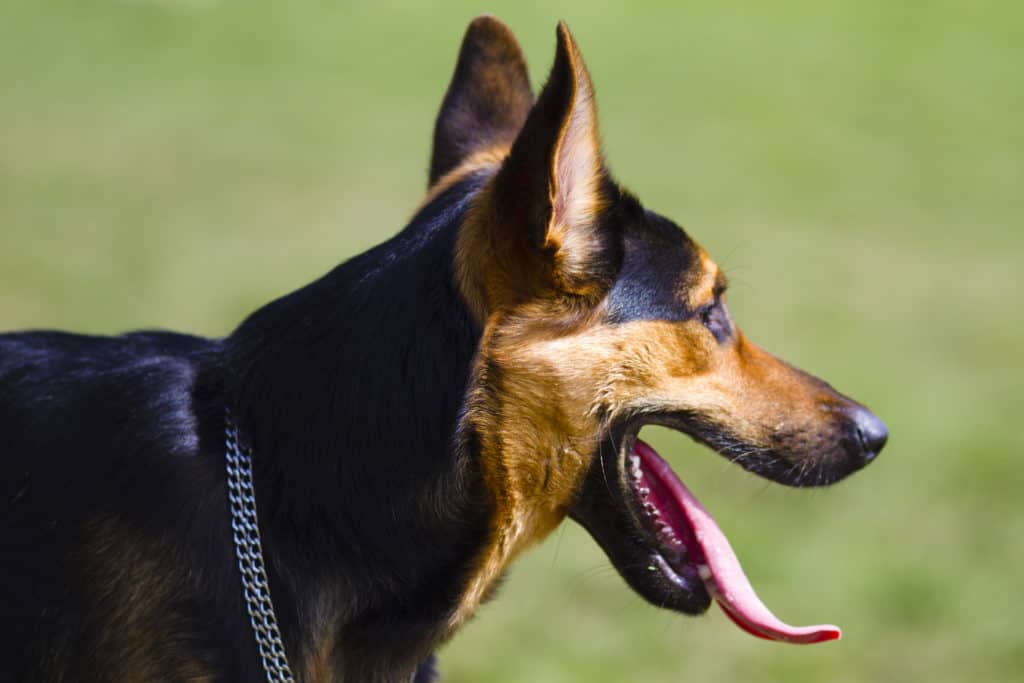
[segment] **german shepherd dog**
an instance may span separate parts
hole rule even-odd
[[[269,590],[295,681],[423,681],[433,679],[433,654],[491,594],[511,561],[570,517],[591,532],[630,587],[654,605],[697,615],[715,599],[740,626],[762,637],[806,643],[838,637],[834,627],[792,628],[773,618],[750,589],[723,535],[662,459],[636,436],[644,424],[678,429],[758,475],[791,486],[829,485],[871,462],[887,440],[886,427],[869,410],[747,341],[726,310],[726,276],[679,226],[646,208],[612,178],[600,153],[594,92],[579,49],[564,24],[559,24],[554,68],[535,100],[520,48],[507,26],[487,15],[471,22],[436,123],[427,195],[408,225],[393,238],[253,313],[225,339],[153,331],[102,338],[39,330],[0,335],[0,616],[0,679],[22,681],[259,681],[265,677],[234,553],[225,471],[227,414],[250,453]]]

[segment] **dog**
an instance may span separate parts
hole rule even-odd
[[[593,87],[576,41],[561,23],[551,75],[535,99],[517,39],[501,21],[486,15],[470,23],[435,125],[428,193],[403,231],[304,287],[256,310],[223,340],[153,330],[106,338],[39,330],[0,335],[0,538],[5,549],[0,581],[6,635],[0,641],[5,681],[427,681],[435,678],[433,654],[493,593],[510,562],[570,517],[588,530],[629,585],[652,605],[698,615],[715,599],[741,627],[760,637],[811,643],[839,636],[833,627],[792,628],[773,619],[748,586],[725,538],[661,457],[637,437],[642,426],[657,423],[684,432],[753,473],[790,486],[826,486],[872,462],[887,440],[885,425],[863,406],[757,347],[742,334],[725,307],[726,276],[705,251],[672,221],[647,209],[614,179],[601,155]],[[266,574],[274,630],[286,655],[289,677],[269,675],[242,565],[236,504],[258,510],[259,570]],[[250,463],[255,499],[232,496],[240,475],[224,464],[234,456]]]

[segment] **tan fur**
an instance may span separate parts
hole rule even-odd
[[[495,145],[473,153],[453,169],[443,176],[429,188],[426,195],[413,212],[414,215],[450,188],[470,175],[488,168],[496,169],[509,153],[509,145]]]
[[[700,322],[635,321],[622,324],[603,323],[601,306],[580,318],[570,314],[554,319],[536,303],[492,315],[486,326],[474,372],[466,421],[480,436],[481,460],[496,507],[491,542],[479,558],[475,575],[452,622],[462,623],[513,559],[526,548],[545,537],[565,518],[568,505],[578,490],[609,422],[622,414],[690,410],[752,446],[766,445],[774,428],[812,429],[829,394],[822,386],[749,342],[738,329],[726,346],[718,343]],[[710,302],[721,279],[716,264],[705,257],[696,289]],[[487,376],[490,367],[500,368],[500,378]]]
[[[686,278],[681,282],[679,295],[680,299],[691,310],[696,310],[708,303],[712,302],[717,293],[724,291],[726,284],[725,276],[703,249],[698,248],[700,265],[695,271],[691,271],[692,277]]]
[[[602,244],[596,239],[597,219],[606,207],[598,186],[602,173],[602,165],[596,108],[591,80],[578,47],[565,24],[559,23],[559,39],[564,48],[574,75],[570,112],[559,131],[550,174],[550,200],[552,209],[546,244],[556,252],[556,272],[564,274],[563,284],[586,279],[586,266]]]
[[[572,91],[566,114],[557,132],[554,149],[548,169],[548,199],[551,209],[543,247],[555,255],[549,263],[536,259],[526,238],[528,226],[511,223],[509,217],[497,211],[496,194],[508,189],[497,186],[497,176],[481,191],[470,208],[456,247],[456,277],[461,293],[477,320],[482,323],[490,311],[543,297],[548,308],[559,305],[552,299],[558,294],[595,295],[595,284],[588,276],[588,267],[603,246],[597,233],[597,219],[607,206],[599,188],[603,168],[592,85],[578,47],[563,22],[558,29],[558,48],[571,72]]]
[[[111,680],[130,681],[159,681],[167,664],[173,661],[181,680],[203,683],[214,680],[212,675],[198,657],[183,661],[177,660],[181,653],[174,639],[176,624],[169,623],[168,604],[183,593],[183,585],[188,581],[158,542],[136,537],[131,530],[114,521],[95,522],[83,556],[83,564],[93,579],[92,585],[97,614],[106,614],[96,634],[96,649],[109,668],[105,672]]]
[[[551,263],[537,258],[523,238],[527,226],[507,225],[507,217],[494,212],[496,187],[493,180],[476,199],[459,234],[456,251],[456,278],[462,295],[484,330],[474,370],[464,427],[479,434],[485,480],[495,504],[490,541],[477,560],[477,569],[450,623],[453,629],[470,615],[514,557],[556,527],[566,515],[566,507],[588,467],[598,433],[577,404],[561,405],[551,399],[566,389],[558,385],[557,362],[545,355],[540,339],[557,339],[569,329],[588,330],[587,320],[577,319],[578,310],[561,295],[567,290],[588,285],[586,267],[601,246],[596,237],[596,220],[604,208],[598,186],[602,170],[592,85],[578,49],[565,24],[558,25],[559,51],[570,67],[572,88],[568,109],[557,134],[549,169],[548,198],[551,209],[544,247],[555,255]],[[516,397],[494,406],[495,387],[501,396]],[[488,376],[497,367],[499,376]]]
[[[336,617],[339,602],[331,592],[326,592],[315,602],[316,608],[305,630],[308,635],[304,640],[304,647],[298,659],[295,672],[299,683],[329,683],[341,681],[341,674],[337,667],[338,663],[335,650],[340,634]]]
[[[187,569],[178,567],[168,558],[166,549],[151,541],[133,538],[129,530],[113,522],[94,524],[85,559],[91,574],[97,601],[107,616],[97,634],[97,649],[110,653],[104,660],[110,663],[110,680],[133,681],[161,681],[162,666],[181,652],[174,647],[174,625],[169,623],[168,604],[192,588],[188,584]],[[334,651],[339,635],[336,617],[338,611],[335,596],[326,593],[316,603],[318,607],[304,630],[303,648],[293,662],[298,683],[326,683],[341,680]],[[197,657],[176,666],[183,680],[204,683],[214,679]]]

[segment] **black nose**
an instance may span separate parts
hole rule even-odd
[[[872,461],[886,444],[888,437],[888,431],[884,422],[866,408],[859,407],[852,416],[855,423],[859,439],[862,447],[865,464]]]

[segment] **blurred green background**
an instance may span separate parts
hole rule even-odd
[[[300,285],[400,228],[423,192],[432,126],[464,26],[479,11],[498,13],[518,32],[537,82],[550,68],[556,20],[566,18],[583,48],[597,88],[607,154],[616,175],[650,205],[686,226],[730,273],[732,312],[753,339],[870,405],[888,422],[893,438],[872,467],[827,491],[793,491],[754,478],[673,432],[645,430],[726,529],[764,600],[793,623],[833,621],[846,629],[841,642],[801,649],[755,640],[736,630],[717,610],[695,619],[657,610],[635,598],[585,533],[568,524],[514,566],[504,590],[441,654],[448,681],[1024,681],[1024,628],[1019,626],[1024,550],[1021,261],[1024,256],[1024,10],[1019,2],[577,2],[414,3],[4,0],[0,5],[0,329],[55,327],[103,333],[156,326],[222,336],[252,308]]]

